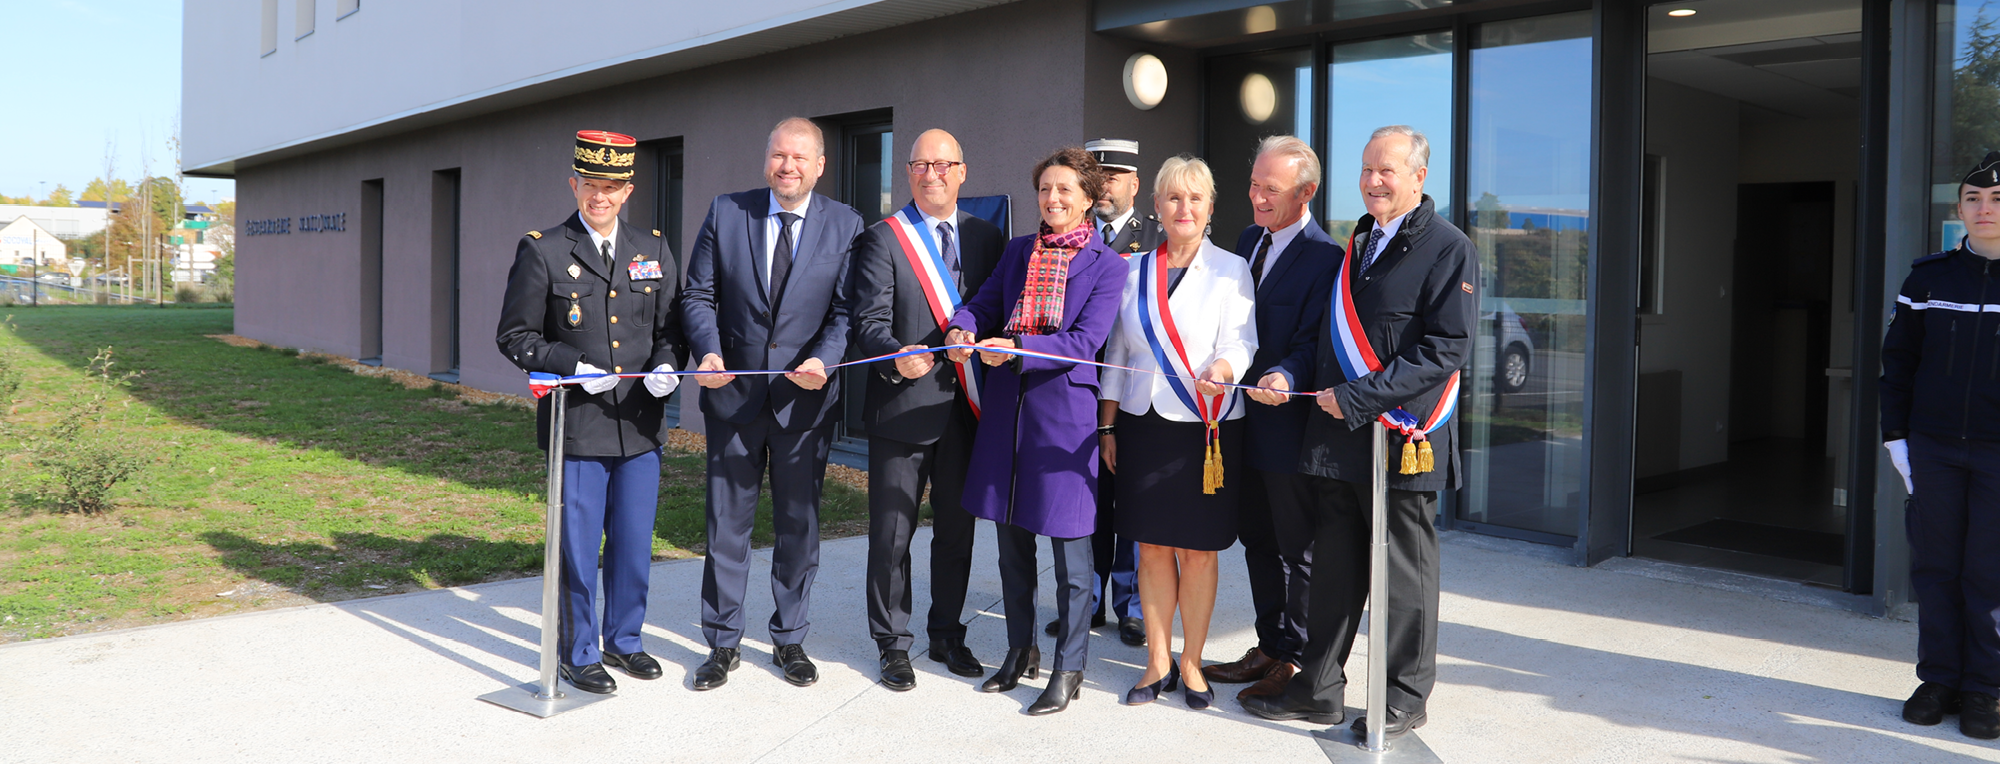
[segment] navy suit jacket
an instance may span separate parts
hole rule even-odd
[[[770,190],[762,188],[715,198],[689,255],[687,284],[682,291],[681,313],[694,369],[709,354],[719,354],[728,370],[788,370],[813,357],[830,366],[844,360],[849,334],[849,265],[851,244],[863,231],[862,217],[850,207],[814,193],[810,200],[790,271],[776,307],[769,301],[762,256],[767,244],[766,220],[770,213]],[[705,414],[738,424],[751,424],[768,408],[782,431],[811,429],[825,423],[838,406],[840,374],[830,372],[831,379],[820,390],[806,390],[781,376],[744,375],[721,387],[701,390],[700,405]]]
[[[1293,339],[1306,321],[1325,316],[1318,306],[1329,301],[1332,283],[1344,252],[1314,220],[1309,219],[1282,252],[1266,254],[1275,258],[1255,295],[1255,319],[1260,345],[1242,379],[1253,385],[1291,353]],[[1294,397],[1286,403],[1275,407],[1246,399],[1247,434],[1244,457],[1249,466],[1266,472],[1297,473],[1306,420],[1316,404],[1310,398]],[[1252,260],[1265,230],[1253,224],[1240,233],[1235,252],[1247,260]]]

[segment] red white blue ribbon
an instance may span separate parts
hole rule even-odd
[[[961,292],[944,261],[940,248],[931,233],[923,224],[924,216],[913,203],[886,219],[923,291],[925,299],[940,329],[945,330],[961,305]],[[975,417],[980,415],[984,369],[970,359],[953,366]]]
[[[1197,379],[1169,305],[1170,270],[1163,256],[1165,245],[1158,250],[1144,255],[1140,267],[1141,274],[1138,294],[1140,322],[1156,362],[1179,400],[1205,423],[1212,427],[1225,416],[1223,401],[1227,396],[1232,412],[1238,395],[1233,391],[1214,396],[1201,396],[1189,388],[1188,381]]]
[[[1335,277],[1329,321],[1334,355],[1347,380],[1356,381],[1385,367],[1368,339],[1352,295],[1352,276],[1348,268],[1354,264],[1353,236],[1351,233],[1345,258]],[[1400,407],[1384,413],[1379,418],[1384,425],[1415,441],[1423,441],[1426,436],[1449,420],[1456,408],[1460,374],[1455,370],[1445,383],[1444,394],[1427,419],[1421,420]]]

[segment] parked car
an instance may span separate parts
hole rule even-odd
[[[1498,310],[1481,314],[1481,327],[1490,327],[1490,331],[1484,331],[1479,338],[1480,350],[1488,351],[1477,355],[1494,359],[1494,390],[1500,393],[1516,393],[1524,389],[1529,379],[1534,357],[1535,344],[1522,319],[1502,300]]]

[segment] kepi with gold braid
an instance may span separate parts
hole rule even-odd
[[[583,177],[617,180],[632,180],[636,161],[636,139],[628,135],[598,130],[584,130],[577,133],[574,153],[573,170]]]

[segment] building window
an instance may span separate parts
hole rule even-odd
[[[261,7],[261,37],[259,50],[260,57],[270,55],[276,51],[278,22],[277,18],[278,6],[278,0],[262,0]]]
[[[338,0],[336,8],[336,21],[344,19],[358,11],[360,8],[360,0]]]
[[[1213,168],[1224,168],[1216,173],[1216,199],[1243,200],[1248,190],[1248,173],[1226,168],[1249,168],[1259,141],[1271,135],[1290,134],[1312,143],[1313,129],[1314,57],[1311,47],[1211,58],[1205,74],[1207,91],[1205,156]],[[1232,237],[1253,222],[1246,204],[1222,204],[1215,209],[1211,224],[1218,237]],[[1150,166],[1141,168],[1141,178],[1151,178]]]
[[[1648,154],[1644,159],[1642,174],[1642,200],[1640,278],[1637,312],[1642,315],[1659,315],[1663,313],[1663,273],[1664,231],[1661,221],[1664,215],[1665,192],[1663,159],[1660,155]]]
[[[460,368],[461,288],[460,226],[461,220],[461,174],[458,168],[434,172],[432,194],[432,370],[430,377],[455,384],[458,380]]]
[[[314,30],[315,18],[315,0],[295,0],[295,40],[301,39],[312,34]]]
[[[1937,109],[1932,147],[1930,251],[1957,247],[1966,229],[1955,213],[1960,179],[1990,151],[2000,150],[2000,124],[1991,117],[2000,104],[2000,55],[2000,10],[1984,2],[1940,0],[1937,7],[1937,65],[1934,101]]]
[[[838,116],[820,120],[827,133],[830,165],[838,170],[837,185],[841,199],[861,214],[866,225],[872,225],[894,213],[901,205],[896,203],[901,162],[894,161],[894,136],[891,111],[879,110]],[[836,426],[836,438],[860,440],[866,437],[865,396],[868,370],[864,367],[851,367],[842,371],[845,390],[841,420]]]

